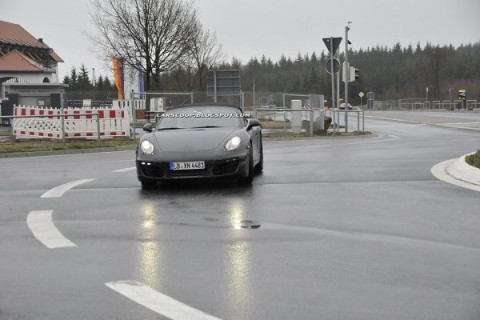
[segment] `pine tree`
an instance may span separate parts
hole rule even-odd
[[[93,89],[93,86],[90,81],[87,69],[83,63],[80,69],[80,73],[78,77],[78,90],[81,91],[88,91]]]
[[[78,79],[77,75],[76,68],[73,66],[70,73],[70,87],[72,90],[76,90],[77,88]]]
[[[100,75],[97,80],[96,83],[96,89],[99,91],[101,91],[105,89],[104,81],[102,75]]]
[[[105,91],[112,91],[116,90],[115,85],[111,83],[108,77],[105,77],[104,80],[104,85]]]

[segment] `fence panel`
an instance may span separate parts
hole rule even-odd
[[[62,109],[54,108],[46,108],[30,106],[14,106],[14,116],[43,116],[38,118],[22,118],[13,120],[13,133],[17,139],[32,138],[36,138],[40,139],[45,138],[59,139],[66,138],[80,138],[93,139],[98,137],[98,127],[100,130],[100,136],[104,138],[121,137],[130,137],[130,125],[131,119],[129,115],[128,109],[122,108],[118,109],[104,108],[67,108],[63,109],[63,113],[64,117],[62,117]],[[94,114],[98,114],[98,123]]]

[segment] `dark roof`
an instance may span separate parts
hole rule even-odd
[[[29,58],[17,50],[14,50],[0,57],[0,71],[14,71],[41,72],[45,69],[42,66],[33,60]]]
[[[41,39],[37,39],[23,28],[20,25],[0,20],[0,43],[10,44],[29,47],[36,48],[51,50],[50,54],[53,59],[58,62],[63,62],[63,60],[46,44]]]

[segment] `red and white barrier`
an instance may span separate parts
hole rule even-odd
[[[124,108],[119,109],[97,108],[64,108],[64,124],[65,138],[85,138],[96,139],[98,135],[97,113],[100,126],[100,137],[105,138],[117,137],[121,136],[126,137],[130,137],[130,116],[128,111]],[[16,138],[47,138],[60,139],[63,137],[62,132],[62,110],[58,109],[26,106],[14,106],[14,116],[44,116],[36,118],[14,118],[13,123],[13,132]]]

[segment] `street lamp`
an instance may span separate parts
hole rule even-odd
[[[347,21],[349,22],[345,28],[345,62],[344,66],[345,70],[345,87],[344,91],[345,97],[344,96],[345,110],[345,132],[348,132],[348,84],[350,80],[349,77],[349,73],[348,52],[348,45],[352,43],[348,40],[348,32],[350,29],[351,21]]]

